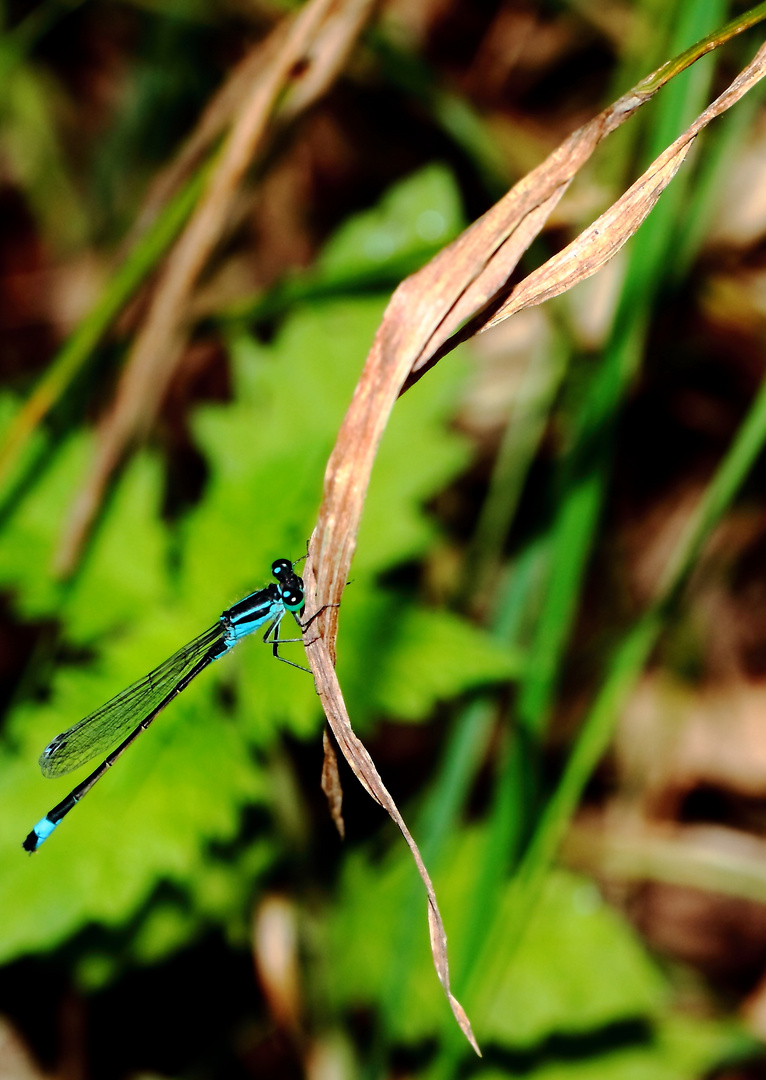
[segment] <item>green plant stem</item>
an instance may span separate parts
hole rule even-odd
[[[187,219],[201,192],[208,170],[202,167],[165,207],[156,221],[141,238],[112,279],[94,308],[57,354],[30,396],[14,418],[0,446],[0,485],[4,488],[32,433],[87,362],[105,331],[128,300],[160,260]]]
[[[700,551],[743,483],[766,442],[766,384],[765,380],[731,447],[707,489],[670,562],[657,597],[616,650],[609,673],[585,721],[554,796],[548,804],[512,886],[495,917],[483,951],[474,969],[477,974],[464,996],[470,1012],[477,1017],[489,1006],[500,980],[505,977],[516,947],[524,932],[559,845],[588,780],[611,739],[621,705],[645,665],[663,627],[697,561]]]
[[[766,18],[766,3],[760,3],[743,15],[737,17],[697,42],[665,64],[653,74],[649,76],[635,87],[636,93],[654,93],[658,88],[694,63],[701,57],[737,35],[756,25]],[[703,5],[689,5],[689,10],[693,7],[703,8]]]
[[[552,706],[564,654],[577,611],[582,586],[611,473],[614,435],[623,399],[641,363],[652,304],[673,262],[677,226],[690,177],[682,173],[662,197],[631,247],[631,254],[613,330],[575,428],[575,440],[562,469],[558,500],[559,508],[553,530],[551,576],[526,678],[520,688],[517,711],[520,726],[534,737],[541,738]],[[708,91],[713,68],[706,62],[707,71],[684,73],[682,81],[669,87],[652,128],[647,157],[653,160],[699,110]],[[703,13],[687,7],[681,14],[692,23],[680,22],[675,31],[675,47],[704,31],[699,18],[715,21],[716,12],[707,7]]]

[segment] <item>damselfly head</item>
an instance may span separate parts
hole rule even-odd
[[[304,591],[292,588],[282,588],[280,592],[282,600],[287,610],[297,610],[305,605]]]
[[[293,563],[286,559],[277,559],[272,564],[272,573],[279,581],[279,591],[281,599],[286,609],[290,611],[296,611],[303,607],[305,602],[303,581],[293,570]]]

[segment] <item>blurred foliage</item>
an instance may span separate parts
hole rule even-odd
[[[193,429],[209,470],[204,497],[179,523],[172,554],[159,516],[160,480],[156,458],[146,452],[135,458],[107,510],[83,570],[65,594],[39,568],[50,565],[59,520],[74,492],[91,445],[82,433],[58,447],[50,468],[6,524],[0,577],[24,617],[57,619],[56,652],[80,657],[78,664],[58,663],[51,672],[43,704],[26,699],[7,720],[12,751],[3,764],[2,813],[23,832],[25,819],[72,787],[70,778],[56,782],[56,791],[26,766],[66,718],[84,715],[207,625],[218,607],[253,590],[252,567],[265,567],[286,552],[297,557],[311,529],[323,468],[363,355],[381,315],[381,300],[356,300],[307,308],[288,319],[273,347],[264,348],[246,330],[232,334],[233,402],[196,410]],[[317,739],[321,716],[310,679],[275,666],[268,650],[253,650],[257,655],[224,660],[214,676],[192,686],[108,784],[101,785],[74,818],[68,841],[54,846],[50,859],[19,860],[15,833],[7,831],[2,865],[5,960],[32,947],[51,946],[93,919],[111,923],[133,919],[162,879],[172,882],[186,911],[184,936],[198,932],[188,909],[204,920],[242,917],[242,871],[227,849],[217,870],[209,845],[234,841],[244,805],[269,807],[268,763],[242,750],[268,751],[280,731]],[[466,442],[445,429],[460,383],[460,368],[446,368],[437,392],[410,396],[398,411],[370,495],[368,525],[376,541],[360,564],[343,614],[347,627],[340,672],[349,671],[349,702],[355,717],[391,715],[413,721],[428,716],[436,702],[518,670],[506,653],[471,623],[381,591],[376,582],[382,571],[423,554],[435,533],[421,506],[466,465]],[[415,192],[434,193],[427,174],[403,187],[402,202],[416,217],[424,212]],[[217,875],[217,907],[209,907],[207,868]],[[170,948],[180,944],[177,926],[166,925]],[[393,229],[403,212],[397,200],[391,200]],[[381,225],[374,215],[367,232],[373,243]],[[129,822],[119,841],[109,822]],[[52,880],[57,887],[40,891],[39,882]],[[77,886],[85,874],[90,884],[86,893]],[[441,210],[428,199],[424,207],[436,215]],[[362,220],[349,227],[363,237]]]
[[[311,680],[251,640],[215,665],[183,694],[31,860],[19,847],[28,827],[78,779],[43,781],[34,762],[49,739],[150,669],[266,579],[273,558],[302,556],[317,512],[326,460],[392,287],[450,240],[512,181],[611,96],[729,17],[721,3],[440,5],[386,4],[336,87],[257,167],[236,208],[236,229],[201,284],[190,342],[155,430],[117,478],[77,576],[63,584],[52,571],[65,523],[97,444],[95,430],[145,300],[147,281],[191,210],[209,164],[187,180],[126,255],[109,249],[133,230],[146,195],[237,58],[272,26],[284,7],[165,3],[46,3],[3,6],[0,55],[0,462],[14,467],[0,482],[0,669],[7,701],[0,747],[0,1007],[52,1062],[71,1041],[93,1075],[249,1075],[593,1078],[755,1076],[766,937],[761,907],[743,897],[717,908],[715,845],[759,844],[766,828],[758,721],[736,718],[740,699],[760,717],[764,610],[762,466],[685,592],[649,606],[695,508],[714,503],[710,528],[739,491],[763,444],[762,213],[738,241],[720,220],[761,187],[763,120],[755,94],[709,131],[626,252],[593,281],[443,361],[397,404],[380,450],[341,616],[337,667],[351,715],[422,845],[448,928],[454,989],[467,1008],[486,1057],[472,1061],[432,973],[423,889],[399,836],[344,771],[348,842],[340,847],[320,792],[322,716]],[[533,252],[541,258],[595,216],[708,102],[754,46],[748,37],[679,78],[587,167]],[[577,872],[550,863],[581,799],[583,816],[606,839],[667,829],[683,864],[695,823],[715,828],[695,917],[674,914],[684,887],[642,864],[626,882],[593,852]],[[297,982],[275,987],[256,928],[266,901],[278,894],[295,917]],[[90,1034],[58,1042],[62,1003],[76,999],[88,1014]],[[732,192],[732,160],[751,141],[747,194]],[[705,710],[725,716],[729,731],[699,721]],[[622,716],[610,762],[593,773]],[[39,394],[46,418],[23,409]],[[261,978],[255,995],[249,950]]]
[[[491,1057],[508,1055],[506,1066],[511,1075],[574,1076],[585,1074],[599,1077],[653,1075],[673,1077],[698,1073],[712,1060],[740,1052],[744,1041],[734,1028],[714,1027],[705,1021],[681,1018],[668,1011],[669,984],[619,916],[605,905],[592,882],[560,873],[553,874],[519,953],[485,1018]],[[395,943],[410,869],[399,856],[382,865],[351,857],[344,868],[339,899],[328,926],[333,937],[332,955],[343,958],[328,980],[330,992],[345,1008],[372,1004],[384,994],[384,982],[392,976],[401,989],[396,1006],[385,1019],[399,1040],[416,1044],[437,1035],[442,1022],[429,989],[430,958],[424,941],[405,959]],[[475,831],[460,835],[450,867],[436,880],[440,897],[451,924],[462,926],[472,879],[466,868],[474,865],[485,838]],[[508,1075],[508,1071],[478,1069],[474,1075]],[[359,895],[375,895],[375,905],[359,905]],[[598,958],[608,957],[608,964],[599,964]]]

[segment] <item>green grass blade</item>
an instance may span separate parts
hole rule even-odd
[[[558,847],[587,782],[610,741],[622,702],[641,672],[667,620],[669,609],[674,605],[704,545],[741,486],[766,443],[766,386],[764,382],[730,449],[713,478],[685,534],[678,545],[655,600],[616,650],[608,675],[584,723],[555,794],[550,801],[522,863],[511,894],[496,914],[486,945],[474,971],[481,973],[481,987],[476,978],[465,996],[473,1015],[480,1015],[500,977],[504,974],[527,924]]]
[[[201,192],[207,170],[203,168],[198,171],[166,206],[156,221],[143,236],[114,276],[94,308],[58,353],[32,393],[12,422],[0,447],[0,487],[5,486],[33,431],[58,400],[89,360],[103,334],[130,297],[160,260],[188,217]]]

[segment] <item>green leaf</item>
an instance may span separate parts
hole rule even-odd
[[[404,262],[420,263],[455,236],[465,227],[458,189],[449,170],[444,165],[434,164],[419,171],[392,187],[375,208],[352,217],[335,234],[325,246],[317,268],[322,277],[362,275]]]
[[[579,1047],[576,1041],[546,1051],[543,1047],[538,1054],[523,1058],[512,1074],[519,1077],[533,1077],[537,1080],[645,1080],[648,1076],[655,1080],[696,1080],[717,1066],[741,1055],[747,1047],[751,1052],[756,1048],[733,1026],[680,1016],[672,1013],[657,1018],[642,1041],[637,1030],[632,1041],[628,1030],[622,1037],[622,1045],[610,1048],[620,1034],[606,1031],[601,1035],[602,1049],[598,1047],[599,1033],[595,1032]],[[477,1080],[507,1080],[508,1071],[489,1069],[476,1072]]]
[[[445,611],[414,608],[395,597],[372,595],[363,610],[357,606],[344,628],[355,647],[343,650],[339,664],[339,673],[345,696],[356,725],[370,714],[384,714],[400,720],[423,720],[437,703],[448,700],[471,688],[512,678],[520,671],[520,658],[480,629]]]
[[[146,455],[138,457],[119,486],[96,540],[74,587],[65,590],[51,575],[56,551],[88,461],[94,452],[93,439],[77,434],[59,448],[32,496],[24,500],[4,530],[0,553],[0,582],[11,590],[18,612],[27,619],[59,617],[67,624],[67,638],[81,645],[101,640],[103,634],[121,626],[146,604],[155,603],[167,589],[167,575],[163,563],[167,540],[158,516],[160,505],[160,476],[157,464]]]
[[[666,1004],[667,984],[619,915],[601,902],[593,883],[562,873],[553,876],[530,930],[489,1015],[474,1021],[480,1041],[518,1047],[533,1046],[554,1032],[582,1032],[627,1018],[650,1014]],[[410,878],[404,858],[397,852],[383,868],[359,855],[345,868],[340,903],[331,920],[334,928],[332,959],[334,991],[345,1003],[376,1000],[392,968],[399,970],[402,986],[401,1011],[390,1019],[397,1037],[407,1042],[432,1036],[442,1019],[442,1002],[434,1002],[427,986],[434,978],[426,940],[414,956],[400,957],[396,947],[396,931]],[[473,888],[472,870],[484,835],[479,830],[452,841],[448,868],[433,875],[447,930],[457,934]],[[425,917],[425,901],[409,918]],[[595,960],[608,955],[608,966]]]
[[[81,658],[37,675],[46,695],[20,701],[7,722],[7,741],[0,753],[0,812],[7,826],[0,837],[0,897],[6,918],[0,956],[53,946],[90,922],[116,927],[133,920],[140,929],[140,956],[147,960],[182,942],[204,918],[239,925],[252,880],[279,857],[281,840],[268,828],[251,850],[241,837],[244,809],[256,806],[278,816],[278,801],[263,760],[285,732],[318,739],[322,717],[311,678],[274,660],[254,639],[209,669],[168,708],[32,859],[22,856],[20,843],[32,825],[88,771],[51,782],[40,778],[35,759],[50,739],[151,669],[216,619],[221,610],[267,582],[273,558],[302,556],[315,519],[325,463],[382,312],[383,300],[365,298],[306,307],[293,315],[268,347],[240,329],[231,338],[233,401],[199,409],[193,427],[209,471],[204,496],[180,527],[172,545],[160,517],[162,473],[149,452],[135,457],[109,503],[79,577],[64,591],[46,573],[93,448],[93,438],[77,433],[59,448],[39,482],[6,524],[0,552],[0,576],[23,616],[58,620],[62,643],[88,649]],[[486,681],[507,679],[517,664],[475,628],[446,613],[418,609],[413,599],[380,589],[378,575],[403,560],[421,557],[437,533],[424,507],[468,462],[467,442],[448,426],[464,372],[453,361],[398,405],[376,467],[354,573],[341,613],[340,648],[356,721],[382,714],[405,720],[425,717],[435,703]],[[435,175],[400,193],[391,205],[415,230]],[[183,911],[153,920],[145,909],[162,881],[184,898]],[[83,976],[92,982],[109,976],[99,956],[83,962]],[[283,645],[283,654],[301,663],[301,646]],[[288,617],[281,636],[293,635]]]
[[[651,1075],[667,1080],[692,1080],[721,1060],[742,1052],[748,1041],[740,1029],[708,1019],[700,1021],[673,1011],[670,985],[621,915],[603,901],[593,882],[559,870],[551,875],[541,904],[489,1015],[471,1017],[485,1054],[493,1049],[509,1056],[514,1075],[565,1080],[588,1076],[603,1080],[634,1080]],[[409,1044],[437,1037],[442,1027],[450,1023],[448,1006],[434,991],[436,982],[425,935],[412,937],[405,953],[397,946],[400,925],[418,918],[426,925],[425,899],[409,912],[402,905],[411,903],[414,872],[398,848],[382,862],[362,852],[352,853],[344,867],[339,897],[328,917],[330,930],[325,945],[322,989],[337,1011],[381,1008],[385,999],[396,1001],[395,1012],[386,1018],[390,1039]],[[459,937],[474,885],[472,869],[485,838],[483,828],[454,836],[448,865],[433,876],[450,940]],[[482,1068],[478,1077],[508,1076],[509,1072]],[[386,988],[393,979],[398,993],[386,996]]]

